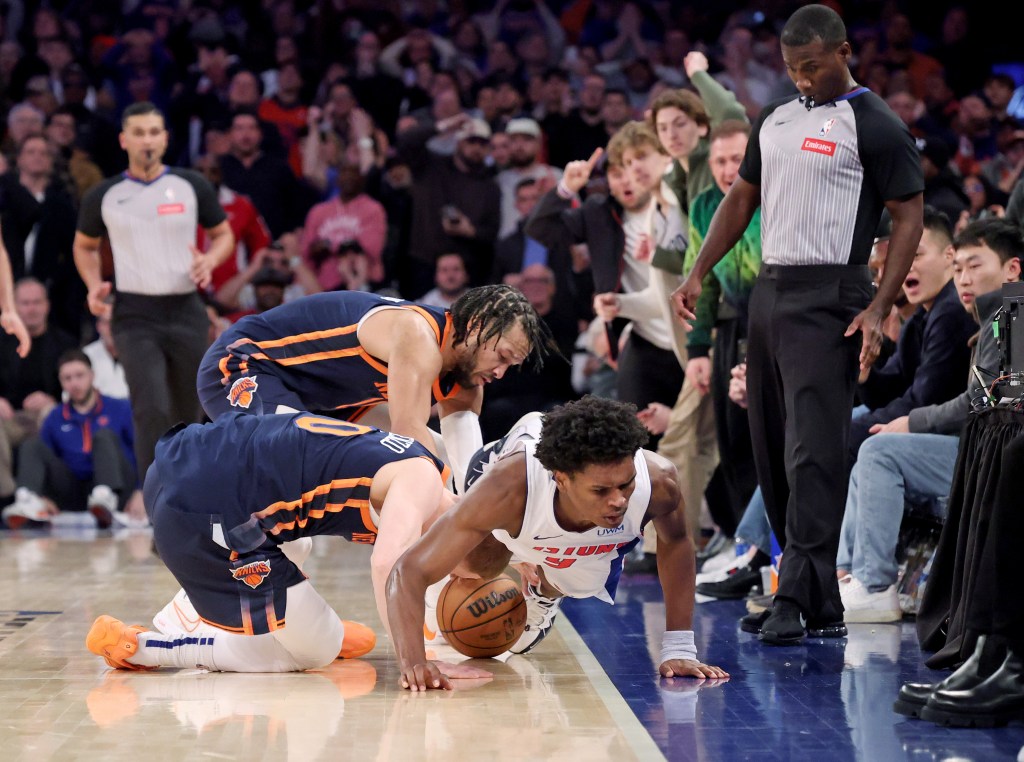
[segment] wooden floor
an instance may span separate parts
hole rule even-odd
[[[331,538],[318,538],[306,570],[316,587],[344,618],[365,622],[378,631],[378,648],[364,659],[337,662],[323,671],[280,675],[249,675],[167,670],[144,673],[115,672],[84,648],[84,636],[95,617],[106,612],[131,623],[147,623],[177,590],[176,582],[150,551],[150,535],[143,530],[118,535],[84,530],[44,534],[0,532],[0,745],[3,762],[47,760],[228,759],[261,760],[531,760],[576,758],[590,760],[661,759],[661,753],[564,616],[542,649],[534,655],[487,663],[495,678],[451,693],[412,694],[399,690],[391,646],[381,630],[370,592],[368,549]],[[436,655],[450,659],[454,653],[445,647]]]

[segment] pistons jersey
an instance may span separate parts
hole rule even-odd
[[[530,436],[520,437],[504,454],[523,450],[526,456],[527,488],[526,505],[522,528],[517,538],[502,530],[494,530],[491,534],[513,552],[516,560],[541,566],[547,581],[564,595],[571,597],[595,597],[612,604],[622,568],[623,558],[638,542],[642,534],[651,495],[651,481],[643,450],[638,450],[634,457],[636,473],[635,486],[621,525],[611,528],[595,527],[583,532],[568,532],[557,523],[554,512],[556,485],[553,476],[534,455],[536,441]]]

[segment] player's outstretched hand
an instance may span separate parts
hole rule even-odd
[[[662,677],[688,677],[722,679],[729,678],[729,674],[717,666],[707,665],[697,661],[688,659],[671,659],[662,663],[659,668],[659,672]]]
[[[471,665],[429,661],[403,668],[400,683],[402,687],[414,691],[424,691],[434,689],[451,690],[455,687],[450,680],[471,679],[488,679],[493,677],[492,673]]]
[[[401,687],[415,692],[436,689],[451,690],[453,686],[439,668],[438,663],[426,661],[421,663],[402,668],[400,680]]]

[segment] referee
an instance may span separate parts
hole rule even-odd
[[[123,114],[120,144],[128,156],[128,171],[96,186],[83,198],[74,243],[74,260],[88,291],[88,307],[94,316],[109,315],[112,284],[101,279],[100,237],[109,236],[117,288],[113,307],[112,330],[119,357],[124,366],[133,413],[136,455],[141,482],[150,464],[157,439],[177,421],[195,422],[201,413],[194,380],[207,345],[208,317],[196,289],[209,285],[212,270],[232,253],[236,242],[212,185],[197,172],[166,167],[162,162],[168,139],[163,114],[150,102],[130,105]],[[205,227],[211,244],[205,255],[195,248],[197,223]]]
[[[770,645],[799,643],[806,635],[840,637],[847,634],[834,566],[848,482],[846,447],[858,365],[870,366],[877,355],[883,334],[881,327],[909,269],[922,233],[923,179],[915,146],[906,128],[879,97],[854,82],[848,67],[851,50],[842,19],[823,5],[808,5],[793,13],[781,33],[782,53],[789,74],[800,94],[767,105],[756,124],[737,179],[716,212],[694,267],[672,298],[679,319],[691,320],[703,278],[738,240],[760,204],[762,211],[762,268],[751,295],[748,358],[749,419],[757,473],[772,528],[784,548],[774,607],[758,620],[743,621]],[[888,263],[876,293],[872,288],[867,261],[883,206],[893,219]]]

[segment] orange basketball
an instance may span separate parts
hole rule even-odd
[[[472,657],[491,657],[505,652],[517,641],[525,629],[527,616],[526,603],[519,585],[506,574],[491,580],[453,578],[442,590],[438,600],[437,609],[439,627],[449,644],[460,653]]]

